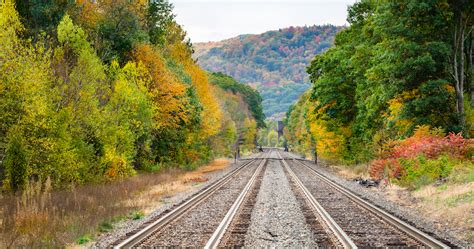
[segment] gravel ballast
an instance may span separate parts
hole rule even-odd
[[[281,163],[277,160],[270,159],[266,170],[252,215],[252,221],[246,236],[245,247],[272,247],[270,248],[281,247],[317,247],[313,240],[311,231],[305,221],[305,218],[291,189],[282,167]]]

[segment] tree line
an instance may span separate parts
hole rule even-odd
[[[393,141],[406,139],[425,127],[438,131],[424,132],[430,136],[434,134],[461,133],[465,139],[474,136],[474,99],[473,66],[472,61],[474,5],[473,1],[457,0],[420,0],[380,1],[362,0],[349,7],[347,20],[351,25],[336,34],[334,46],[321,55],[317,55],[307,68],[313,87],[300,98],[298,103],[292,106],[287,114],[286,121],[287,125],[286,136],[295,149],[309,153],[315,148],[320,157],[353,163],[366,162],[374,158],[383,157],[385,151],[393,149]],[[471,155],[467,152],[463,155],[467,158]]]
[[[261,109],[251,109],[261,103],[257,92],[237,92],[219,87],[219,78],[210,82],[208,73],[199,67],[192,58],[193,47],[185,32],[175,20],[172,6],[167,0],[149,1],[104,0],[94,1],[24,1],[2,0],[0,7],[0,129],[0,179],[5,190],[19,191],[30,181],[51,181],[54,187],[61,188],[83,183],[111,180],[132,175],[139,171],[153,171],[166,167],[193,168],[217,156],[230,154],[231,148],[239,136],[246,138],[244,147],[248,149],[252,146],[258,122],[262,121]],[[232,118],[236,112],[240,118]]]

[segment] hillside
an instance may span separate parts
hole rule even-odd
[[[130,3],[126,0],[98,3],[73,1],[64,6],[53,4],[23,4],[16,6],[13,0],[8,0],[0,6],[0,50],[0,189],[12,192],[26,188],[30,179],[49,180],[53,188],[63,188],[93,182],[108,181],[133,175],[139,172],[156,171],[163,167],[195,168],[217,157],[230,155],[238,136],[243,137],[241,151],[252,149],[257,125],[262,126],[261,98],[256,91],[234,81],[231,86],[240,91],[228,91],[229,80],[223,76],[210,81],[207,72],[197,65],[191,57],[192,49],[183,29],[175,20],[171,5],[167,1]],[[50,14],[58,18],[50,20]],[[148,15],[143,19],[145,9]]]
[[[280,118],[287,110],[310,85],[306,71],[306,67],[314,56],[322,52],[332,45],[335,34],[342,28],[330,25],[319,26],[291,27],[274,31],[270,31],[257,35],[244,35],[218,42],[198,43],[194,44],[195,52],[194,56],[204,69],[215,72],[222,72],[228,74],[241,82],[248,84],[258,90],[262,94],[264,114],[269,118]]]

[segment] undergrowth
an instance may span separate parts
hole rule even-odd
[[[138,194],[153,186],[175,180],[183,171],[174,169],[152,174],[144,174],[104,184],[92,184],[67,190],[52,190],[49,179],[43,184],[36,182],[29,183],[23,193],[11,194],[4,193],[0,195],[0,248],[65,248],[69,243],[85,244],[92,240],[97,233],[111,231],[114,227],[114,223],[122,220],[143,218],[145,214],[141,210],[146,203],[133,200]]]
[[[432,129],[427,126],[419,126],[412,137],[402,140],[392,141],[386,144],[380,154],[380,159],[373,160],[369,169],[371,177],[378,179],[386,178],[393,182],[411,189],[417,189],[423,186],[439,181],[444,181],[449,178],[463,178],[458,181],[472,181],[474,177],[472,174],[474,167],[473,155],[474,157],[474,139],[469,139],[463,138],[461,134],[450,134],[445,136],[441,130],[437,129]]]

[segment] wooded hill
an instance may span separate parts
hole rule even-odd
[[[258,122],[262,126],[262,115],[256,107],[262,104],[259,95],[232,81],[233,91],[219,85],[220,77],[211,77],[214,84],[210,84],[208,74],[192,60],[192,48],[184,30],[175,21],[171,4],[164,0],[152,1],[101,0],[97,1],[20,1],[2,0],[0,7],[0,100],[0,179],[5,190],[21,190],[30,181],[51,182],[54,187],[61,188],[83,183],[110,180],[132,175],[139,171],[153,171],[166,167],[194,168],[216,156],[228,156],[239,135],[244,138],[242,150],[252,148]],[[224,75],[226,82],[233,80]]]
[[[268,117],[275,115],[281,117],[287,110],[309,86],[309,79],[306,72],[306,67],[313,57],[331,46],[335,33],[342,28],[330,25],[319,26],[291,27],[256,35],[243,35],[230,39],[218,42],[200,43],[193,44],[196,51],[194,57],[198,59],[198,64],[207,70],[214,72],[222,72],[230,75],[239,81],[248,84],[258,90],[262,96],[264,113]]]

